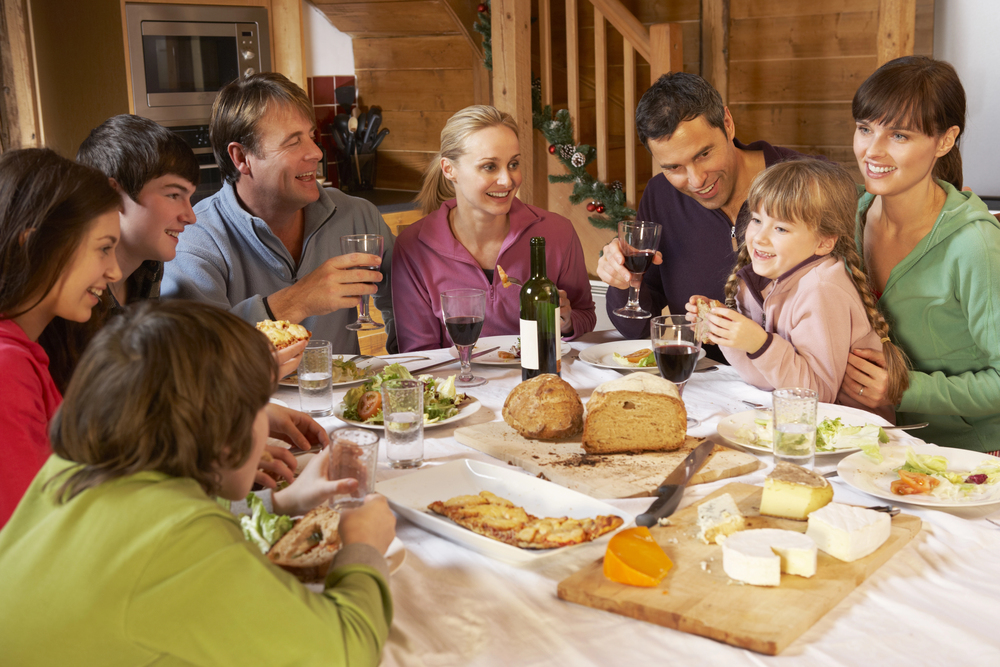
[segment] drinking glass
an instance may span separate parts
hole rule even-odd
[[[300,410],[314,417],[327,416],[331,414],[332,408],[332,346],[330,341],[312,339],[307,344],[297,371],[300,396]]]
[[[618,226],[618,236],[620,248],[624,258],[624,266],[631,274],[628,302],[625,306],[612,312],[619,317],[631,319],[643,319],[650,318],[652,314],[639,307],[639,292],[644,274],[654,259],[661,232],[661,224],[642,221],[619,221]]]
[[[348,254],[356,252],[374,255],[382,257],[384,250],[384,238],[377,234],[359,234],[355,235],[347,235],[340,237],[342,254]],[[369,314],[369,295],[362,295],[359,314],[357,321],[345,327],[350,330],[374,330],[384,328],[384,324],[374,321]],[[356,267],[377,271],[379,267],[375,266]]]
[[[367,494],[374,492],[375,486],[375,476],[377,465],[379,436],[374,432],[369,430],[349,427],[335,430],[331,435],[328,469],[328,480],[334,480],[354,478],[358,481],[357,491],[350,494],[336,494],[330,500],[330,506],[336,509],[362,506]]]
[[[696,324],[686,320],[686,315],[668,315],[653,318],[651,324],[651,339],[658,368],[662,377],[675,383],[681,396],[685,385],[693,372],[699,358],[701,349],[701,339],[696,333]],[[689,417],[687,422],[689,428],[700,424],[699,420]]]
[[[776,461],[786,461],[803,467],[812,468],[814,463],[817,407],[818,396],[816,391],[805,388],[781,388],[773,391],[773,423],[774,429],[773,452]]]
[[[424,384],[421,380],[410,380],[396,379],[386,381],[381,384],[382,406],[386,445],[386,454],[393,468],[411,468],[420,466],[423,458],[423,446],[424,412],[423,408]]]
[[[479,337],[483,328],[485,312],[485,291],[476,289],[457,289],[441,292],[442,312],[449,335],[458,350],[461,364],[461,371],[455,382],[456,387],[471,387],[486,384],[487,379],[472,375],[471,358],[472,349]]]

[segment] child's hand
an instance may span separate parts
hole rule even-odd
[[[384,554],[395,536],[395,517],[391,511],[384,496],[377,494],[371,494],[366,497],[364,505],[356,509],[343,511],[341,515],[339,530],[342,541],[345,545],[358,542],[368,544],[374,547]]]
[[[329,448],[325,448],[310,460],[300,475],[286,488],[273,494],[273,505],[276,513],[292,516],[304,514],[336,494],[345,494],[353,492],[357,487],[357,479],[348,479],[329,481],[327,475]]]
[[[275,477],[286,480],[289,484],[295,480],[294,471],[297,466],[297,462],[289,450],[281,446],[265,445],[265,453],[258,464],[259,467],[255,475],[255,482],[263,487],[273,489],[277,489],[277,481]]]
[[[760,349],[767,340],[767,334],[759,324],[735,311],[724,307],[717,307],[712,309],[706,320],[708,327],[707,341],[721,346],[734,348],[752,354]]]
[[[274,350],[273,353],[277,361],[279,369],[278,374],[279,378],[283,378],[296,371],[298,367],[307,344],[309,340],[301,340],[280,350]]]
[[[703,301],[710,303],[712,300],[706,297],[699,295],[693,295],[685,305],[686,315],[686,320],[690,322],[698,322],[698,304]]]
[[[303,451],[307,451],[315,445],[325,446],[329,444],[329,436],[323,427],[305,413],[287,408],[270,402],[266,407],[269,423],[270,436],[282,440]]]

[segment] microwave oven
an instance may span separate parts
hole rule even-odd
[[[239,77],[245,77],[257,72],[270,71],[270,52],[267,10],[261,7],[214,6],[126,3],[125,8],[127,42],[135,114],[154,120],[167,127],[189,126],[208,122],[217,93],[223,86]]]

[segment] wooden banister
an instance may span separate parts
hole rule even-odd
[[[650,58],[650,39],[648,29],[618,0],[590,0],[591,4],[614,26],[627,42],[631,43],[636,52],[648,62]]]

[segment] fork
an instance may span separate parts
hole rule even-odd
[[[423,356],[414,356],[393,357],[392,360],[397,362],[404,360],[410,361],[425,360],[429,360],[429,357]],[[369,359],[376,358],[375,355],[369,355],[359,354],[347,360],[349,362],[363,361]],[[380,357],[383,358],[388,359],[388,357]]]

